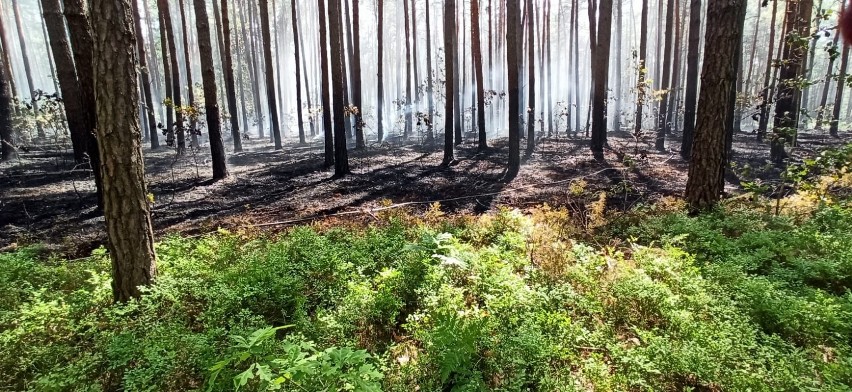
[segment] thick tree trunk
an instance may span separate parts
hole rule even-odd
[[[520,41],[523,28],[520,23],[520,2],[510,0],[507,4],[506,15],[506,49],[508,80],[509,144],[508,170],[505,178],[510,181],[518,174],[520,166],[520,122],[521,118],[520,105],[520,88],[519,83],[521,55]]]
[[[674,22],[675,0],[668,0],[666,10],[665,33],[665,47],[657,49],[663,50],[662,81],[660,89],[665,92],[659,104],[658,121],[656,132],[655,147],[658,151],[665,151],[665,138],[670,126],[667,122],[668,114],[669,95],[672,94],[670,87],[672,75],[672,56],[674,33],[675,27]]]
[[[480,151],[488,149],[487,140],[487,136],[485,126],[485,100],[484,81],[482,52],[481,48],[480,27],[479,16],[479,0],[471,0],[471,28],[472,46],[473,64],[476,82],[476,94],[477,100],[476,107],[476,111],[478,138],[478,147]]]
[[[13,97],[17,96],[17,91],[14,79],[14,74],[12,70],[11,55],[11,47],[7,38],[4,18],[0,18],[0,47],[5,48],[3,52],[3,60],[5,69],[4,70],[7,76],[11,95]],[[0,5],[0,12],[2,12],[3,7],[1,2]],[[12,108],[13,112],[15,112],[16,108]]]
[[[81,88],[82,105],[85,112],[85,118],[87,130],[87,150],[96,188],[98,210],[103,210],[104,205],[100,153],[96,136],[97,116],[96,110],[94,77],[93,50],[94,45],[91,28],[87,12],[88,6],[86,0],[64,0],[64,7],[69,35],[79,83]]]
[[[205,0],[193,0],[196,18],[196,23],[203,85],[205,113],[212,159],[213,180],[219,180],[225,178],[228,174],[225,155],[225,150],[222,138],[221,123],[212,48],[212,41],[210,35],[210,29]]]
[[[339,178],[350,173],[348,158],[344,108],[344,79],[345,75],[344,62],[344,53],[341,12],[340,1],[331,0],[329,4],[329,26],[331,61],[331,70],[334,118],[334,155],[335,177]]]
[[[236,88],[234,79],[233,64],[233,58],[231,48],[231,38],[230,19],[228,11],[228,0],[221,0],[222,24],[223,50],[223,64],[222,64],[225,83],[225,89],[227,96],[227,102],[230,114],[231,133],[234,145],[234,151],[238,152],[242,151],[242,144],[238,114],[236,99]],[[245,110],[242,114],[245,115]]]
[[[82,163],[86,161],[86,152],[87,134],[89,130],[86,126],[85,114],[82,105],[80,86],[74,65],[73,57],[66,33],[65,19],[62,14],[60,0],[42,0],[43,12],[48,31],[50,47],[58,68],[57,78],[60,85],[60,90],[68,126],[70,132],[75,162]]]
[[[610,49],[612,12],[612,0],[600,0],[599,22],[596,30],[592,30],[595,35],[595,49],[593,53],[593,80],[594,84],[592,110],[592,131],[591,150],[596,160],[604,160],[603,150],[607,143],[607,129],[606,112]]]
[[[777,165],[781,165],[788,156],[787,147],[792,144],[795,139],[797,124],[797,113],[796,98],[798,93],[797,80],[802,75],[803,63],[807,48],[807,41],[796,40],[795,37],[807,37],[810,33],[810,24],[813,5],[812,0],[802,0],[797,2],[791,1],[787,2],[787,15],[785,40],[790,43],[784,46],[781,66],[779,72],[779,81],[775,114],[775,121],[770,152],[770,158]]]
[[[104,170],[104,209],[113,277],[112,287],[115,300],[121,303],[141,296],[140,286],[151,285],[156,274],[153,233],[145,179],[139,120],[135,113],[138,106],[138,90],[136,72],[136,39],[132,25],[130,0],[92,0],[92,21],[94,40],[94,58],[96,62],[94,75],[97,100],[97,129]]]
[[[684,101],[684,125],[682,142],[681,147],[681,155],[684,159],[689,160],[691,156],[694,136],[698,89],[699,63],[700,51],[701,7],[701,0],[691,0],[688,44],[687,63],[686,88]]]
[[[262,40],[262,44],[266,78],[266,89],[268,108],[270,115],[271,128],[274,141],[275,150],[282,150],[281,134],[277,104],[275,84],[275,77],[271,52],[272,42],[270,32],[268,0],[259,0],[261,30]]]
[[[456,15],[455,0],[445,0],[444,7],[444,27],[443,25],[445,55],[444,57],[446,82],[445,87],[446,92],[444,117],[445,121],[444,134],[444,154],[441,166],[448,166],[455,160],[454,155],[454,102],[456,98],[455,84],[454,54],[457,50],[455,44],[457,31],[455,21]]]
[[[702,109],[698,115],[686,190],[686,199],[691,209],[696,210],[707,209],[716,204],[722,191],[725,156],[725,133],[727,117],[727,104],[730,91],[734,86],[737,75],[736,53],[743,35],[740,22],[741,14],[745,12],[746,0],[716,0],[709,3],[708,10],[705,52],[714,54],[705,58],[702,75],[702,87],[700,93],[699,104]]]
[[[12,0],[12,7],[16,23],[17,31],[24,69],[29,91],[30,100],[34,113],[39,113],[39,105],[36,96],[36,92],[34,85],[32,72],[27,45],[24,33],[24,28],[19,5],[18,0]],[[46,136],[43,128],[40,122],[36,120],[37,134],[38,138],[45,138]]]
[[[145,113],[148,123],[148,127],[147,131],[151,148],[154,149],[159,147],[159,143],[158,130],[154,113],[154,104],[151,88],[151,80],[142,31],[141,14],[139,8],[139,1],[131,0],[133,4],[133,13],[135,33],[137,37],[137,50],[139,62],[139,70],[142,81],[141,89],[145,100]],[[44,1],[56,2],[58,6],[58,0],[46,0]]]

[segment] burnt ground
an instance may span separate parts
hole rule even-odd
[[[457,162],[449,168],[438,167],[443,154],[438,146],[386,144],[361,151],[350,151],[350,165],[354,174],[341,179],[333,179],[333,171],[322,168],[322,141],[303,147],[288,138],[283,151],[275,151],[263,140],[244,141],[245,152],[228,154],[230,178],[210,184],[209,152],[205,147],[178,158],[172,149],[146,150],[146,171],[150,192],[155,200],[152,211],[155,230],[159,236],[169,233],[197,234],[221,227],[245,226],[350,211],[364,210],[389,203],[441,201],[442,210],[455,213],[483,213],[501,206],[524,207],[545,203],[556,206],[570,205],[578,201],[569,191],[569,183],[583,179],[587,196],[596,199],[600,191],[607,191],[609,208],[627,209],[639,203],[650,203],[661,197],[680,195],[685,186],[688,165],[678,156],[679,139],[670,140],[671,152],[655,152],[648,139],[637,143],[627,134],[610,134],[610,149],[604,163],[594,161],[588,149],[588,139],[542,138],[532,156],[525,157],[519,174],[512,180],[505,179],[507,152],[506,140],[491,141],[492,148],[484,153],[477,153],[475,140],[459,145],[456,151]],[[97,216],[90,171],[75,167],[68,155],[34,148],[17,161],[0,165],[0,250],[37,242],[44,243],[71,256],[83,256],[104,242],[103,218]],[[755,143],[753,134],[736,135],[734,160],[739,165],[764,166],[768,157],[768,145]],[[801,134],[799,152],[808,154],[839,141],[820,133]],[[738,180],[733,176],[729,181],[729,191],[736,192]],[[428,202],[414,207],[428,209]],[[764,176],[778,175],[767,171]]]

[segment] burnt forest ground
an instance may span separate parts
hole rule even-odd
[[[663,197],[682,195],[689,165],[678,155],[679,138],[669,138],[667,152],[655,151],[650,137],[637,141],[627,133],[611,133],[605,162],[596,162],[589,151],[587,138],[552,137],[540,139],[532,156],[523,156],[520,173],[513,179],[506,179],[507,139],[490,140],[488,152],[477,152],[475,136],[456,147],[456,162],[448,168],[439,167],[442,155],[439,145],[429,146],[415,142],[372,144],[365,150],[349,150],[352,175],[334,180],[333,170],[323,168],[322,139],[302,146],[294,138],[286,138],[283,151],[275,151],[267,140],[243,140],[244,151],[236,154],[227,140],[229,179],[211,184],[208,144],[178,157],[172,148],[145,149],[146,176],[153,203],[153,224],[158,237],[169,233],[200,234],[222,228],[231,228],[319,217],[350,211],[350,219],[370,219],[369,209],[399,203],[412,203],[411,208],[424,210],[437,200],[444,212],[480,214],[505,206],[523,209],[542,204],[582,209],[582,204],[599,199],[602,192],[606,192],[607,208],[625,210],[640,204],[651,204]],[[106,242],[102,218],[95,213],[96,201],[90,171],[75,164],[67,152],[33,146],[17,161],[0,165],[0,249],[13,249],[30,243],[43,243],[69,257],[82,257]],[[766,168],[768,144],[755,142],[754,133],[743,132],[735,136],[733,160],[737,168],[752,167],[748,174],[766,180],[778,179],[778,171]],[[842,143],[823,132],[802,132],[795,156],[808,156],[825,147]],[[730,193],[739,193],[739,179],[731,172],[725,190]],[[271,231],[285,225],[269,225]]]

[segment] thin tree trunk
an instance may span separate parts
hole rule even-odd
[[[411,98],[412,90],[412,79],[411,74],[412,70],[411,49],[411,31],[409,17],[409,7],[408,0],[402,0],[404,17],[405,45],[406,50],[405,57],[406,61],[405,82],[405,124],[404,128],[403,139],[408,139],[412,132],[413,127],[412,104]]]
[[[362,97],[361,67],[360,34],[360,19],[359,0],[352,0],[352,11],[354,44],[353,45],[353,61],[351,65],[351,70],[353,77],[353,82],[351,87],[353,91],[353,102],[357,109],[355,124],[356,149],[362,149],[366,146],[364,134],[363,108]]]
[[[487,141],[487,136],[485,126],[485,105],[484,76],[482,62],[481,40],[479,35],[480,27],[479,0],[471,0],[471,36],[472,46],[473,64],[476,82],[476,95],[477,99],[476,108],[478,139],[478,150],[483,151],[488,148]]]
[[[690,7],[690,18],[688,43],[687,66],[684,118],[684,127],[681,148],[681,155],[684,159],[689,160],[691,156],[694,136],[698,90],[699,62],[700,53],[701,5],[701,0],[691,0]]]
[[[7,63],[8,56],[6,52],[8,46],[4,41],[0,47],[0,161],[7,162],[17,158],[17,152],[14,142],[14,129],[12,125],[12,94],[11,83],[12,75],[9,73],[10,69]],[[0,29],[0,34],[4,34],[1,26]],[[0,18],[0,26],[2,25],[2,18]]]
[[[384,93],[383,74],[383,49],[384,21],[384,0],[377,0],[377,15],[378,23],[377,36],[378,42],[377,50],[378,52],[377,63],[377,140],[378,144],[382,142],[384,137],[383,120]]]
[[[33,108],[34,113],[38,114],[40,111],[33,80],[32,71],[28,51],[27,44],[24,33],[24,29],[18,0],[12,0],[13,13],[14,13],[22,58],[23,63],[30,96],[30,102]],[[40,122],[36,120],[37,134],[38,138],[42,139],[46,137],[44,130]]]
[[[259,0],[261,30],[262,38],[262,44],[266,78],[266,91],[271,124],[271,128],[274,141],[275,150],[281,150],[282,146],[281,135],[276,95],[275,78],[271,52],[272,42],[270,32],[269,13],[267,0]]]
[[[430,5],[429,1],[426,1],[425,8],[425,20],[427,28],[426,40],[427,60],[427,83],[428,105],[428,122],[427,127],[428,131],[427,138],[427,143],[432,144],[434,141],[434,88],[434,77],[432,53],[432,40],[430,14]]]
[[[346,134],[345,130],[344,97],[345,92],[344,87],[345,68],[344,63],[344,51],[340,2],[332,0],[329,4],[329,27],[331,59],[331,71],[334,112],[334,153],[335,177],[341,177],[350,173],[348,158]]]
[[[325,4],[325,0],[318,0],[320,39],[320,43],[319,47],[320,51],[322,83],[321,87],[322,99],[322,109],[324,136],[325,157],[324,164],[326,168],[334,166],[334,148],[332,116],[329,73],[328,44]]]
[[[833,107],[831,123],[830,124],[830,135],[834,137],[838,136],[840,116],[840,112],[843,99],[843,95],[845,88],[843,81],[846,80],[849,55],[849,45],[844,45],[841,55],[841,61],[838,76],[838,86],[835,90],[835,99]]]
[[[298,125],[299,144],[306,144],[306,137],[304,128],[302,102],[302,89],[300,55],[299,43],[300,39],[298,26],[297,9],[296,0],[291,0],[291,15],[292,29],[294,40],[295,55],[296,95],[297,127]]]
[[[675,0],[668,0],[666,9],[665,34],[665,47],[660,49],[663,49],[662,81],[660,89],[665,92],[659,104],[658,120],[655,144],[655,148],[659,151],[665,151],[665,141],[666,135],[670,126],[667,122],[668,116],[668,109],[671,79],[672,75],[672,56],[674,33],[675,28],[674,23]]]
[[[816,128],[821,130],[824,120],[827,102],[832,80],[832,76],[834,68],[834,63],[839,54],[837,55],[829,55],[829,60],[824,80],[824,85],[818,110],[816,120]],[[834,49],[838,48],[838,44],[841,33],[835,31],[832,46]],[[841,12],[845,11],[845,1],[841,6]]]
[[[55,88],[55,93],[60,94],[61,90],[58,79],[57,74],[55,63],[50,46],[47,29],[44,18],[40,18],[41,23],[44,42],[47,47],[48,54],[47,58],[50,71],[50,76]],[[44,11],[42,7],[42,0],[37,0],[38,5],[40,14],[43,15]]]
[[[12,68],[11,51],[11,47],[7,38],[5,29],[4,18],[0,18],[0,45],[4,50],[5,74],[7,75],[11,96],[15,98],[18,94],[15,84],[14,75]],[[0,13],[3,13],[3,3],[0,1]],[[13,113],[16,112],[16,108],[12,108]]]
[[[773,65],[775,42],[776,24],[776,20],[778,0],[773,0],[772,15],[770,25],[770,31],[767,58],[763,86],[761,94],[762,98],[762,102],[759,107],[760,111],[757,137],[758,143],[764,139],[768,126],[770,112],[771,102],[774,97],[774,87],[771,80],[773,73]]]
[[[457,49],[455,44],[457,31],[455,24],[456,13],[455,0],[445,0],[444,7],[444,24],[443,28],[445,55],[444,57],[446,82],[445,87],[445,101],[444,154],[441,166],[448,166],[455,160],[454,155],[454,114],[453,112],[456,95],[455,89],[456,85],[455,81],[454,54]]]
[[[147,131],[151,148],[156,150],[159,146],[158,130],[154,113],[154,103],[151,88],[151,81],[144,42],[142,32],[141,15],[138,1],[132,0],[133,6],[133,13],[135,32],[137,39],[137,50],[139,62],[139,70],[142,84],[141,88],[145,101],[145,113],[147,117],[148,125]],[[54,2],[58,4],[58,0],[44,0]],[[63,28],[61,34],[66,34]]]
[[[183,0],[179,0],[178,5],[180,13],[184,54],[184,63],[187,82],[188,104],[189,107],[195,107],[194,86],[192,75],[192,70],[189,39],[190,33],[186,19],[185,5]],[[198,135],[199,131],[197,125],[197,120],[195,116],[190,116],[190,123],[189,128],[191,144],[191,148],[198,148]]]
[[[94,75],[97,100],[97,132],[104,168],[104,210],[109,249],[112,262],[112,284],[114,299],[120,303],[142,296],[140,287],[152,284],[156,274],[153,232],[145,178],[139,118],[135,113],[138,107],[139,99],[136,72],[136,38],[132,25],[131,6],[128,0],[92,0],[92,23],[95,46],[93,56],[96,62]]]
[[[223,49],[222,64],[225,83],[225,91],[227,95],[227,102],[230,114],[230,119],[231,131],[235,152],[242,152],[242,144],[236,99],[236,88],[234,79],[233,64],[233,58],[231,50],[231,38],[230,19],[228,11],[228,0],[221,0]],[[243,109],[243,115],[245,115],[245,109]]]
[[[606,112],[609,67],[612,12],[612,0],[600,0],[599,23],[596,30],[595,48],[593,52],[594,66],[592,71],[594,87],[593,92],[592,117],[592,134],[591,149],[596,160],[604,160],[603,150],[607,143],[607,131]]]
[[[205,0],[193,0],[196,18],[197,33],[203,84],[205,112],[210,145],[213,175],[213,181],[225,178],[228,174],[225,155],[225,150],[222,138],[221,123],[212,48],[212,41],[210,35],[210,29]]]
[[[579,92],[580,81],[579,54],[579,0],[573,0],[573,4],[572,9],[574,14],[573,41],[573,62],[574,84],[575,92],[574,96],[576,101],[574,106],[575,112],[574,120],[575,124],[574,133],[579,133],[581,128],[580,125],[581,95]]]
[[[506,50],[508,81],[509,143],[508,169],[505,180],[511,180],[518,174],[520,166],[520,135],[521,131],[520,124],[520,105],[519,66],[521,61],[520,38],[523,29],[520,23],[520,1],[511,1],[506,3]]]
[[[647,87],[645,82],[647,73],[647,51],[648,29],[649,0],[642,0],[641,23],[639,61],[637,88],[638,98],[637,96],[635,127],[634,133],[639,136],[642,132],[643,116],[643,111],[646,100],[646,93]],[[698,1],[700,10],[700,0],[693,0],[693,4]]]
[[[535,113],[536,109],[535,70],[535,14],[532,0],[526,0],[527,28],[527,43],[528,67],[527,71],[528,83],[527,126],[527,144],[525,154],[527,156],[531,156],[535,147]]]
[[[158,7],[164,22],[161,30],[164,30],[162,38],[166,39],[168,50],[169,69],[171,73],[171,95],[172,103],[175,108],[176,122],[174,126],[176,131],[177,139],[177,153],[182,155],[185,149],[184,118],[182,111],[178,109],[182,106],[182,99],[179,67],[174,36],[174,28],[171,17],[169,5],[167,0],[158,0]]]

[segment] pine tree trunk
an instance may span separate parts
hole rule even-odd
[[[616,67],[621,67],[623,61],[622,57],[623,21],[623,0],[615,0],[616,14],[616,40],[615,38],[616,44],[615,53],[616,57],[615,61]],[[617,68],[616,73],[614,96],[615,94],[613,115],[614,117],[614,131],[621,131],[623,90],[622,85],[623,78],[620,71]]]
[[[662,81],[659,89],[665,91],[659,104],[658,120],[655,143],[655,148],[659,151],[665,151],[665,138],[669,128],[669,124],[667,123],[668,113],[669,96],[672,92],[670,88],[672,73],[672,57],[674,32],[675,28],[674,22],[675,0],[668,0],[666,10],[665,33],[665,47],[657,49],[663,49]]]
[[[49,66],[50,74],[50,80],[53,82],[55,91],[56,94],[61,95],[61,88],[60,88],[56,70],[55,61],[53,58],[52,53],[50,46],[47,29],[44,18],[39,18],[41,23],[44,43],[47,47],[48,56],[47,57],[47,61]],[[44,15],[44,11],[42,7],[42,0],[37,0],[40,15]],[[64,121],[68,119],[63,118]]]
[[[762,142],[765,136],[768,126],[770,112],[771,102],[774,97],[774,84],[771,79],[773,74],[773,64],[775,44],[776,20],[778,0],[773,0],[772,13],[770,28],[769,42],[767,54],[766,67],[764,77],[763,87],[761,92],[762,102],[759,107],[760,111],[759,118],[759,122],[757,134],[757,141]]]
[[[521,118],[520,105],[520,70],[521,56],[520,39],[523,30],[520,21],[520,1],[509,1],[506,6],[506,51],[508,79],[509,146],[508,169],[505,180],[511,180],[518,174],[520,166],[520,122]]]
[[[267,0],[259,0],[260,18],[263,54],[266,77],[266,90],[268,109],[270,114],[271,130],[274,141],[274,146],[275,150],[282,150],[282,144],[275,85],[275,76],[272,58],[272,42],[270,32],[269,12]]]
[[[318,0],[320,39],[319,49],[320,51],[322,83],[321,87],[322,99],[322,111],[324,135],[325,139],[324,141],[325,153],[324,165],[327,169],[334,165],[334,146],[331,101],[330,93],[329,89],[331,89],[328,71],[329,68],[327,27],[325,5],[325,0]]]
[[[151,80],[142,31],[141,14],[139,8],[139,3],[136,1],[132,1],[133,5],[133,13],[135,33],[137,37],[137,50],[139,62],[139,70],[142,84],[141,88],[145,101],[145,113],[148,124],[147,132],[149,139],[151,148],[154,149],[159,147],[158,129],[156,125],[156,119],[154,113],[154,103],[151,88]],[[44,1],[56,2],[58,7],[58,0],[46,0]],[[64,35],[64,28],[61,33]]]
[[[362,149],[366,147],[364,132],[363,110],[361,83],[360,23],[360,19],[359,0],[352,0],[353,38],[353,61],[351,65],[352,69],[352,83],[353,103],[357,109],[355,124],[356,149]]]
[[[684,100],[684,125],[682,142],[681,147],[681,155],[684,159],[689,160],[691,156],[694,137],[695,123],[698,92],[699,62],[700,53],[701,5],[701,0],[691,0],[688,44],[687,63],[686,88]]]
[[[4,18],[0,18],[0,47],[5,48],[3,55],[4,55],[3,62],[5,63],[5,67],[4,71],[7,76],[11,95],[11,97],[15,97],[18,95],[14,79],[14,74],[12,70],[11,55],[11,47],[7,38],[6,33]],[[2,12],[2,3],[0,3],[0,12]],[[13,113],[16,109],[12,107]]]
[[[331,70],[334,118],[334,155],[335,177],[339,178],[350,173],[348,158],[346,134],[345,130],[344,97],[345,93],[344,86],[345,69],[344,64],[344,53],[341,12],[340,1],[329,1],[329,26],[331,62]]]
[[[205,0],[193,0],[196,18],[197,33],[203,84],[205,113],[210,144],[213,176],[213,181],[225,178],[228,174],[226,162],[224,145],[222,139],[221,122],[212,49],[212,41],[210,35],[210,29]]]
[[[233,59],[231,47],[231,36],[230,19],[228,9],[228,0],[221,0],[222,24],[223,50],[223,69],[225,84],[225,89],[227,96],[227,102],[230,114],[231,133],[233,140],[235,152],[242,152],[242,143],[236,99],[236,90],[233,67]],[[243,116],[246,112],[243,108]]]
[[[817,112],[816,123],[816,129],[822,129],[831,84],[835,61],[837,56],[830,55],[824,79],[824,85],[821,96],[820,105]],[[838,48],[839,38],[841,34],[835,31],[832,46],[834,49]],[[845,1],[841,6],[841,12],[845,11]]]
[[[455,86],[456,87],[454,63],[454,59],[457,49],[455,45],[456,35],[456,25],[455,21],[456,15],[455,0],[445,0],[444,7],[444,24],[443,29],[445,54],[444,58],[446,83],[445,86],[445,103],[444,118],[445,122],[444,133],[444,154],[441,166],[448,166],[455,160],[454,155],[454,102],[456,98]]]
[[[295,58],[295,71],[296,79],[295,83],[296,87],[296,101],[297,121],[299,140],[299,144],[306,144],[306,138],[303,119],[302,96],[302,87],[301,74],[302,70],[300,62],[300,56],[301,56],[299,44],[300,39],[298,25],[296,0],[291,0],[291,15],[292,29],[294,40]]]
[[[607,129],[606,112],[610,49],[612,12],[612,0],[600,0],[599,21],[596,31],[595,48],[592,54],[593,58],[593,80],[594,84],[592,110],[592,131],[591,150],[596,160],[604,160],[603,150],[607,143]]]
[[[104,171],[104,211],[112,267],[114,300],[124,302],[141,296],[140,286],[151,285],[156,274],[153,233],[145,179],[139,120],[135,113],[138,106],[138,90],[136,72],[136,38],[132,26],[131,7],[129,0],[92,0],[92,25],[95,45],[93,55],[96,62],[94,75],[97,100],[97,130]]]
[[[699,99],[699,105],[702,109],[698,114],[695,133],[695,137],[685,195],[691,210],[708,209],[716,204],[722,191],[725,156],[725,139],[727,104],[737,76],[736,53],[742,39],[741,16],[745,11],[746,0],[716,0],[709,3],[708,10],[705,52],[714,54],[705,58],[702,73],[702,86]]]
[[[462,82],[464,74],[464,61],[461,67],[459,63],[459,48],[458,37],[464,29],[459,30],[458,25],[458,15],[456,7],[454,6],[453,26],[454,26],[453,32],[454,52],[449,52],[452,56],[453,63],[454,101],[454,108],[453,112],[454,116],[454,145],[461,145],[463,138],[463,125],[462,108],[464,97],[463,84]],[[463,8],[463,2],[460,7]]]
[[[648,72],[647,55],[648,25],[649,0],[642,0],[641,21],[639,60],[639,65],[637,87],[637,97],[635,125],[634,133],[638,135],[642,133],[643,116],[643,112],[646,101],[646,77]],[[701,0],[693,0],[693,2]]]
[[[185,72],[187,81],[188,107],[195,107],[194,86],[192,75],[192,66],[191,61],[189,35],[190,37],[190,31],[187,24],[184,0],[179,0],[178,4],[181,22],[184,57]],[[191,142],[190,143],[191,148],[198,148],[198,131],[197,121],[194,116],[190,116],[190,122],[189,129]],[[180,135],[179,142],[180,144]]]
[[[785,25],[785,42],[789,42],[784,48],[779,74],[779,80],[775,113],[775,121],[770,152],[770,159],[777,165],[781,165],[788,156],[786,149],[795,139],[797,124],[797,115],[796,98],[798,93],[797,80],[802,74],[803,62],[807,48],[807,41],[803,42],[792,38],[797,37],[807,37],[810,33],[810,24],[813,4],[812,0],[802,0],[797,2],[787,2],[787,19]]]
[[[77,77],[70,45],[67,38],[64,16],[62,14],[60,0],[42,0],[43,13],[49,36],[49,42],[53,57],[57,63],[58,71],[57,76],[60,86],[60,90],[68,126],[70,133],[75,162],[82,163],[86,161],[87,128],[84,110],[82,106],[80,85]]]
[[[78,80],[80,84],[82,106],[84,111],[87,131],[87,152],[96,188],[98,210],[103,210],[104,205],[100,153],[96,136],[97,115],[96,111],[93,54],[94,45],[91,26],[89,22],[88,7],[85,0],[64,0],[64,9]]]
[[[485,126],[485,99],[484,80],[482,52],[481,47],[481,39],[479,34],[480,26],[479,0],[471,0],[471,32],[473,63],[477,89],[476,94],[477,99],[476,106],[476,111],[478,138],[478,150],[483,151],[488,148],[487,141],[487,136]]]
[[[830,135],[834,137],[838,136],[840,116],[840,112],[843,99],[843,95],[845,88],[849,55],[849,44],[844,45],[842,50],[840,68],[838,74],[838,86],[835,91],[835,99],[833,107],[831,123],[830,124]]]
[[[6,51],[7,46],[3,44],[0,48],[0,161],[7,162],[17,158],[17,153],[14,143],[14,130],[12,124],[12,97],[11,82],[12,76],[9,72],[9,68],[7,64],[8,57]],[[0,18],[0,25],[2,25],[2,18]]]
[[[167,146],[175,146],[175,131],[176,125],[174,117],[175,112],[173,105],[165,104],[166,100],[172,100],[173,92],[173,88],[171,66],[169,56],[172,56],[169,52],[167,35],[166,22],[164,21],[162,12],[158,12],[161,32],[160,36],[162,61],[163,61],[165,91],[164,95],[165,119],[165,124],[164,124]]]
[[[528,66],[527,70],[528,84],[527,115],[527,144],[525,154],[527,157],[531,156],[535,147],[535,122],[536,100],[535,77],[535,14],[532,0],[526,0],[527,28],[527,46]]]
[[[425,5],[425,19],[427,30],[426,38],[427,62],[427,83],[428,105],[428,122],[427,127],[428,131],[427,136],[427,143],[430,144],[434,142],[434,76],[432,52],[432,40],[430,14],[430,4],[428,0]]]
[[[261,85],[263,82],[261,78],[262,73],[257,58],[256,32],[254,18],[255,10],[253,0],[246,1],[247,7],[246,12],[247,16],[242,16],[241,19],[243,24],[244,46],[248,53],[247,55],[249,62],[250,73],[252,81],[251,86],[253,96],[255,115],[255,121],[257,122],[258,136],[261,140],[265,138],[264,123],[264,113],[263,108],[264,104],[261,97]],[[248,27],[245,26],[248,22]]]
[[[383,62],[384,56],[383,57],[384,13],[384,0],[377,0],[377,17],[378,21],[377,36],[378,41],[377,48],[378,53],[377,62],[377,111],[376,115],[377,121],[377,142],[382,143],[384,136],[383,122],[384,90],[383,71],[384,66]]]
[[[405,140],[409,138],[412,132],[413,126],[412,103],[411,99],[412,89],[412,79],[411,74],[412,70],[411,49],[411,31],[409,17],[409,7],[408,0],[402,0],[403,6],[403,11],[405,42],[405,59],[406,63],[405,80],[405,110],[404,114],[405,120],[403,139]]]
[[[157,0],[158,7],[163,23],[161,30],[161,39],[165,39],[168,47],[168,65],[171,76],[171,96],[172,104],[177,108],[182,107],[182,101],[180,72],[174,35],[174,26],[172,22],[170,7],[167,0]],[[174,126],[176,137],[177,154],[183,154],[185,149],[184,116],[181,110],[175,109],[175,122]],[[169,124],[170,130],[173,125]],[[164,55],[164,62],[166,57]]]
[[[24,66],[25,74],[29,90],[30,100],[34,113],[38,114],[40,110],[38,102],[36,98],[36,92],[34,85],[31,66],[28,51],[26,39],[25,39],[23,23],[19,6],[18,0],[12,0],[12,6],[16,24],[22,58]],[[44,130],[40,122],[36,120],[37,134],[38,138],[42,139],[46,137]]]
[[[574,23],[573,30],[573,65],[572,67],[574,75],[575,101],[574,107],[575,111],[574,122],[575,120],[575,126],[574,130],[575,134],[580,132],[580,125],[581,95],[579,92],[580,81],[579,62],[579,0],[573,0],[573,7],[572,5]]]

